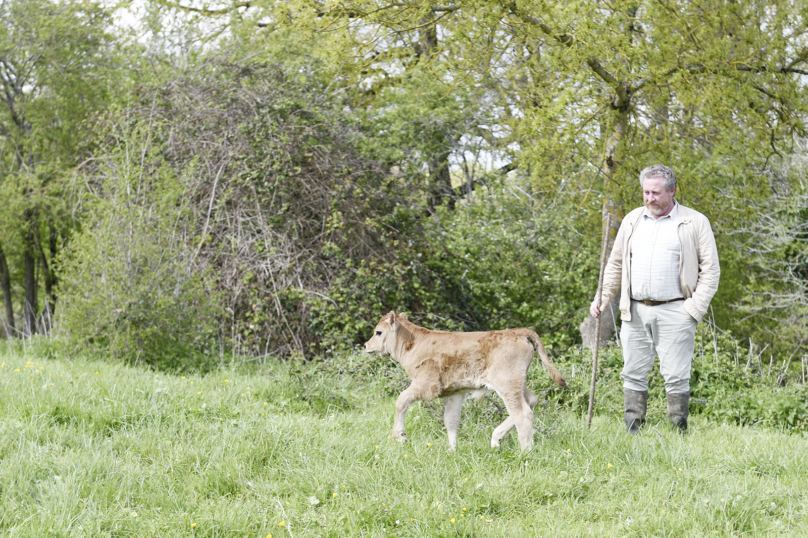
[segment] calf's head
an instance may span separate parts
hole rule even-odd
[[[391,311],[381,319],[374,329],[374,333],[370,339],[365,344],[365,348],[366,352],[382,355],[390,355],[395,351],[396,337],[396,333],[400,327],[399,316],[403,319],[407,318],[402,314],[396,315],[395,311]]]

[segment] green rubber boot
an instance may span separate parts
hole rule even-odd
[[[690,393],[667,393],[667,415],[673,426],[683,433],[687,431],[689,410],[689,406]]]
[[[624,388],[625,418],[627,433],[632,435],[636,434],[645,423],[646,411],[647,411],[648,391],[638,391]]]

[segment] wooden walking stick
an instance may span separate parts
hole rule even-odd
[[[598,361],[601,320],[603,312],[601,312],[596,319],[596,326],[593,356],[592,374],[587,421],[587,429],[590,429],[594,406],[594,400]],[[602,299],[602,291],[606,260],[606,254],[611,226],[611,215],[608,215],[605,231],[602,244],[597,301],[598,308],[600,308]]]

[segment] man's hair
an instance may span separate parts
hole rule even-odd
[[[661,164],[657,164],[648,167],[642,170],[639,177],[641,188],[645,179],[652,178],[658,178],[664,180],[664,185],[667,191],[670,191],[676,187],[676,178],[674,172],[670,167]]]

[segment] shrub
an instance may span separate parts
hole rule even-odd
[[[220,294],[209,270],[199,267],[196,257],[200,240],[184,191],[195,175],[195,167],[189,166],[178,175],[176,170],[166,166],[160,156],[160,147],[140,144],[149,138],[136,129],[116,133],[120,136],[114,151],[100,163],[93,178],[94,188],[83,228],[65,252],[62,269],[60,322],[74,348],[102,350],[113,358],[169,370],[208,369],[217,363],[216,345],[222,318]]]

